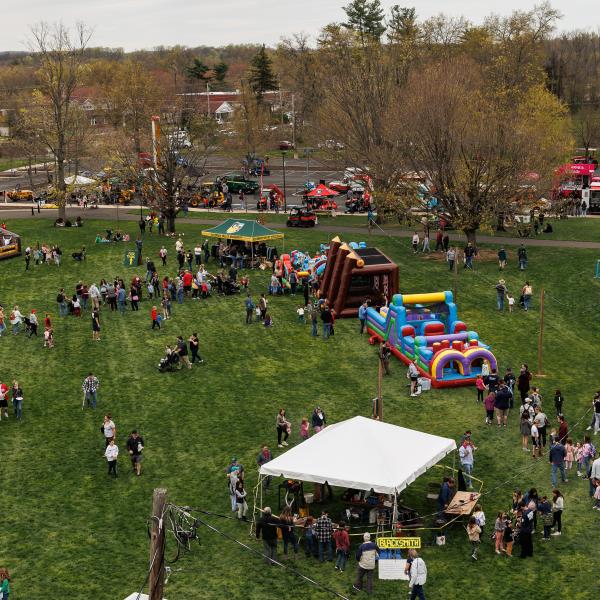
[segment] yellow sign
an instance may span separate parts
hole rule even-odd
[[[377,546],[381,549],[417,549],[421,548],[421,537],[405,537],[393,538],[387,537],[385,538],[377,538]]]

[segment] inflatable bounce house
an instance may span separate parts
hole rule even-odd
[[[388,341],[394,354],[406,364],[413,360],[422,377],[430,379],[432,387],[450,387],[474,384],[477,375],[481,373],[483,364],[487,363],[491,370],[497,368],[497,361],[487,345],[483,344],[475,331],[468,331],[465,323],[457,318],[457,309],[450,291],[441,292],[418,294],[398,294],[394,296],[391,305],[379,309],[369,308],[367,312],[367,330],[372,335],[371,342],[380,341]]]
[[[379,306],[386,304],[387,300],[398,292],[398,283],[399,273],[398,266],[378,249],[366,247],[364,243],[358,244],[354,243],[348,244],[342,242],[336,236],[330,243],[327,253],[327,261],[320,284],[320,293],[322,298],[327,298],[337,317],[356,317],[360,306],[366,299],[370,300],[372,305]]]
[[[21,255],[21,240],[19,235],[13,232],[8,231],[3,224],[2,228],[0,230],[0,259],[8,258]]]

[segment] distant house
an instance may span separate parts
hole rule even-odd
[[[72,102],[77,105],[87,114],[90,127],[107,127],[110,123],[108,113],[109,107],[98,98],[99,94],[96,88],[89,86],[76,88],[73,92],[71,98]]]
[[[241,98],[241,93],[238,89],[234,91],[218,92],[191,92],[180,94],[194,110],[208,115],[215,118],[220,123],[224,123],[231,120],[237,107],[239,107]],[[264,94],[262,99],[274,110],[279,104],[279,91],[271,91]]]

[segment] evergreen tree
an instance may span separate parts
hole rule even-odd
[[[206,80],[211,78],[206,76],[210,68],[199,59],[195,57],[191,66],[187,68],[187,74],[190,79]]]
[[[365,38],[369,37],[378,40],[385,31],[384,16],[384,11],[379,0],[352,0],[352,2],[343,8],[348,20],[343,27],[357,31],[363,44],[365,42]]]
[[[417,17],[415,8],[402,7],[398,5],[391,6],[390,17],[387,23],[387,34],[388,40],[392,43],[398,43],[405,42],[412,43],[419,37],[419,27],[417,21]]]
[[[229,65],[222,61],[216,65],[213,69],[214,75],[214,80],[222,84],[227,74],[229,67]]]
[[[249,81],[251,87],[258,99],[261,99],[264,93],[271,90],[276,90],[278,86],[277,79],[273,71],[272,62],[266,52],[265,45],[263,45],[256,55],[252,59],[250,68]]]

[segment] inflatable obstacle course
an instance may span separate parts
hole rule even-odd
[[[430,379],[433,387],[449,387],[475,384],[476,376],[481,373],[483,364],[487,363],[491,371],[497,368],[497,362],[489,347],[480,341],[477,332],[467,330],[466,324],[458,319],[456,306],[451,291],[419,294],[398,294],[393,297],[391,305],[384,307],[379,311],[370,307],[367,312],[367,330],[372,336],[371,341],[388,341],[394,354],[406,364],[413,360],[422,376]]]

